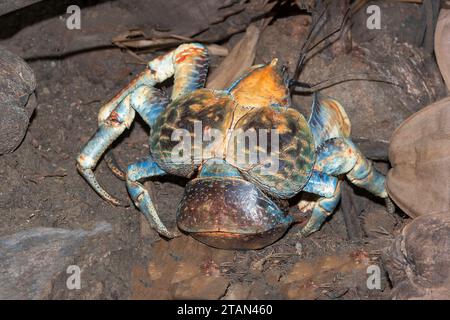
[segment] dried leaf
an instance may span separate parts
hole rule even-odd
[[[260,31],[255,25],[249,25],[243,38],[237,43],[228,56],[224,59],[220,65],[210,76],[207,84],[207,88],[216,89],[220,89],[225,87],[240,76],[243,72],[253,64],[256,52],[256,45],[259,39]]]
[[[435,51],[437,62],[443,78],[449,91],[450,91],[450,9],[442,8],[440,12],[436,28],[435,35]]]
[[[393,168],[388,173],[386,185],[389,194],[392,199],[405,213],[414,218],[418,216],[436,213],[450,212],[450,166],[450,141],[447,136],[450,131],[450,96],[434,103],[411,116],[400,125],[392,135],[389,151],[389,158]]]
[[[207,48],[209,52],[211,55],[220,56],[226,56],[229,54],[229,50],[226,47],[214,44],[210,44],[212,45],[207,45]]]

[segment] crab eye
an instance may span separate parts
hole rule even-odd
[[[289,74],[289,69],[287,65],[283,64],[280,71],[282,79],[283,79],[284,83],[288,88],[291,80]]]

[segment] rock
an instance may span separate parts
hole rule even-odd
[[[353,25],[352,26],[352,36],[353,40],[359,43],[372,41],[378,37],[388,36],[400,43],[407,43],[413,46],[418,47],[422,46],[427,30],[427,19],[424,13],[425,7],[421,4],[413,4],[396,1],[394,2],[378,0],[379,1],[370,1],[352,16]],[[366,9],[370,5],[376,5],[380,8],[381,18],[381,29],[375,29],[371,30],[365,27],[369,16]],[[433,24],[437,21],[433,20]]]
[[[40,227],[26,230],[7,236],[0,237],[0,280],[1,286],[0,295],[0,299],[45,299],[49,297],[53,286],[53,281],[61,274],[66,272],[66,268],[71,265],[74,257],[78,250],[86,239],[107,232],[111,231],[111,225],[107,223],[97,223],[95,228],[91,231],[87,231],[82,229],[71,230],[56,228],[48,228]]]
[[[159,38],[163,35],[176,35],[186,37],[195,37],[196,41],[212,43],[220,42],[239,32],[245,31],[249,24],[267,14],[274,6],[276,2],[257,1],[253,0],[242,3],[234,0],[211,0],[207,1],[187,0],[181,2],[177,0],[136,0],[132,3],[125,0],[119,0],[113,4],[107,3],[99,3],[88,10],[83,10],[82,26],[81,30],[71,30],[65,27],[66,19],[71,15],[66,13],[67,3],[58,3],[51,7],[44,3],[33,6],[33,10],[23,10],[4,17],[0,24],[0,38],[8,38],[12,36],[17,28],[13,22],[20,20],[35,20],[39,17],[59,17],[59,19],[47,19],[44,24],[40,25],[39,34],[42,40],[32,46],[17,45],[24,57],[30,58],[50,56],[63,56],[72,52],[89,51],[94,47],[106,47],[111,46],[111,39],[121,36],[129,29],[140,30],[148,37]],[[61,28],[60,32],[54,33],[55,28]],[[173,41],[172,46],[177,45],[180,41]]]
[[[36,84],[33,72],[29,66],[19,57],[10,52],[4,48],[0,46],[0,113],[3,115],[0,118],[0,155],[6,153],[14,151],[20,144],[24,137],[28,126],[29,120],[36,106],[36,97],[34,93]]]
[[[24,8],[35,3],[42,1],[43,0],[12,0],[8,1],[1,1],[0,4],[0,16],[1,16],[19,9]]]
[[[415,219],[409,224],[404,227],[400,235],[397,236],[391,247],[387,250],[383,256],[384,263],[393,286],[392,293],[392,298],[397,299],[450,299],[450,217],[449,213],[442,213],[422,216]]]

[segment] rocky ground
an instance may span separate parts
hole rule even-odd
[[[281,240],[264,249],[255,251],[226,251],[208,247],[185,235],[170,241],[163,240],[150,228],[133,205],[126,208],[109,206],[93,191],[76,171],[75,159],[81,148],[95,131],[98,109],[144,67],[138,59],[116,48],[105,48],[61,56],[43,56],[41,52],[58,54],[60,49],[69,47],[74,38],[100,32],[116,35],[142,22],[139,6],[129,6],[124,0],[83,7],[82,30],[67,30],[63,16],[55,15],[20,27],[4,29],[0,44],[18,55],[26,57],[36,76],[38,103],[26,136],[20,147],[13,153],[0,156],[0,251],[0,278],[5,285],[0,289],[0,298],[151,299],[191,298],[226,299],[373,299],[390,297],[390,285],[379,258],[381,251],[390,243],[393,233],[403,225],[404,219],[401,214],[395,217],[387,215],[381,202],[349,187],[345,187],[344,202],[320,231],[307,238],[298,236],[299,226],[293,226]],[[282,14],[263,31],[257,49],[256,62],[269,61],[274,55],[292,65],[309,20],[305,16]],[[151,189],[160,215],[169,228],[175,228],[175,211],[186,181],[170,177],[147,182],[145,186]],[[138,119],[115,146],[115,153],[122,166],[135,161],[148,153],[147,135],[148,127]],[[96,171],[100,181],[112,193],[122,199],[128,199],[124,183],[114,177],[102,161]],[[366,285],[368,265],[379,265],[382,271],[382,289],[369,290]],[[66,285],[68,265],[78,265],[81,269],[81,290],[68,290]],[[293,99],[307,113],[309,96]],[[231,47],[241,35],[236,35],[222,45]],[[376,164],[385,172],[388,167],[385,161]],[[218,65],[220,58],[214,56],[212,68]],[[147,54],[139,56],[147,61],[154,55]],[[292,200],[290,211],[298,210]],[[384,142],[392,132],[384,132]],[[381,130],[379,125],[371,131]],[[11,19],[2,23],[11,24]]]

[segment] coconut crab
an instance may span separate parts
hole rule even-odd
[[[279,68],[275,58],[270,63],[253,66],[227,88],[220,90],[204,89],[208,66],[208,52],[204,45],[197,43],[182,44],[177,48],[149,62],[145,70],[111,100],[100,108],[98,130],[85,146],[77,159],[77,167],[82,176],[101,197],[113,205],[120,205],[120,201],[109,194],[98,182],[93,171],[101,157],[115,140],[130,126],[137,112],[150,127],[149,154],[147,158],[128,166],[126,173],[122,172],[111,157],[105,157],[114,174],[126,181],[127,190],[134,203],[158,233],[168,239],[176,235],[168,230],[159,218],[150,195],[141,182],[144,179],[168,174],[191,179],[187,184],[177,212],[178,228],[208,245],[229,249],[254,249],[266,246],[280,238],[296,220],[277,205],[279,199],[289,199],[303,191],[317,196],[317,200],[301,202],[302,207],[311,210],[311,216],[300,232],[306,236],[320,229],[326,218],[332,214],[340,199],[340,185],[345,177],[354,184],[385,200],[391,213],[394,208],[388,197],[385,186],[385,178],[350,140],[350,121],[344,109],[338,101],[318,94],[314,96],[311,115],[308,121],[291,105],[290,95],[292,87],[306,85],[296,81],[305,59],[312,38],[321,16],[311,27],[303,47],[293,76],[289,81],[284,68]],[[271,157],[262,157],[257,153],[256,162],[235,160],[239,153],[246,159],[264,147],[262,136],[257,135],[254,146],[244,144],[237,147],[234,132],[247,132],[252,129],[276,132],[276,136],[270,136],[269,146]],[[171,77],[175,79],[170,99],[154,86]],[[187,141],[195,141],[180,152],[180,129]],[[197,123],[201,123],[201,131],[196,130]],[[199,136],[201,143],[194,143]],[[274,167],[275,171],[267,170]]]

